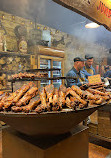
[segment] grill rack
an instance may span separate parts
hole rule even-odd
[[[11,84],[12,91],[13,93],[13,83],[17,82],[26,81],[37,81],[50,80],[59,80],[68,79],[72,79],[77,80],[77,78],[75,77],[51,77],[53,78],[45,77],[39,78],[35,77],[37,78],[28,78],[16,79],[12,79],[7,81],[12,83]]]
[[[9,74],[21,73],[20,72],[22,73],[27,72],[35,72],[42,71],[40,72],[49,71],[58,71],[56,70],[61,71],[61,69],[59,68],[47,68],[45,69],[34,69],[24,70],[12,71],[14,70],[10,71],[0,71],[0,73]]]

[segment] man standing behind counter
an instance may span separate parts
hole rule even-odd
[[[92,65],[93,63],[93,56],[88,54],[86,56],[85,54],[85,58],[86,60],[85,65],[83,69],[83,72],[86,78],[88,78],[88,76],[96,75],[95,74],[95,70]]]
[[[111,78],[111,71],[108,65],[106,66],[105,67],[105,73],[103,77],[105,78],[108,77],[106,78]]]
[[[76,77],[77,79],[76,80],[72,79],[66,79],[67,83],[67,87],[71,87],[73,85],[81,86],[81,85],[86,83],[87,81],[87,80],[84,75],[82,71],[81,71],[85,65],[85,62],[86,60],[82,58],[78,57],[74,58],[74,65],[71,70],[67,73],[66,77]]]
[[[95,75],[95,70],[92,65],[93,63],[94,58],[93,60],[94,57],[92,55],[88,54],[86,56],[85,54],[86,63],[85,61],[85,66],[83,68],[83,70],[82,70],[85,76],[85,78],[89,79],[88,78],[88,76],[92,76]],[[88,124],[91,122],[90,115],[86,120],[87,121],[83,123]],[[95,111],[95,113],[96,113],[96,112]],[[93,115],[93,114],[92,113],[92,115]]]

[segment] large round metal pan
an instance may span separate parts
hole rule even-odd
[[[0,120],[4,121],[6,123],[16,130],[27,135],[34,136],[40,136],[57,135],[69,132],[70,131],[77,125],[84,120],[95,111],[100,107],[104,106],[102,105],[99,106],[95,105],[83,109],[79,109],[75,111],[67,111],[69,110],[54,112],[45,112],[40,114],[32,113],[22,113],[4,112],[0,112]]]

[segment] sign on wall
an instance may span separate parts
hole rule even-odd
[[[80,12],[78,13],[89,18],[92,20],[96,21],[98,23],[103,25],[111,31],[111,0],[53,0],[56,2],[64,6],[65,7],[70,8],[68,9],[78,12]]]

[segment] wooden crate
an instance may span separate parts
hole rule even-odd
[[[111,138],[111,112],[105,111],[98,111],[98,135],[103,136],[109,138]]]

